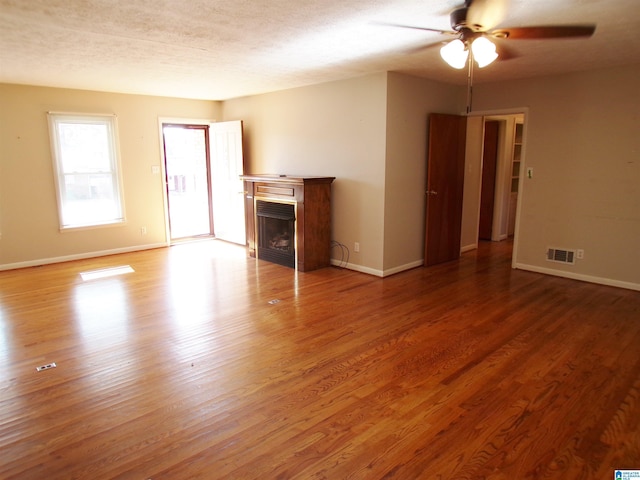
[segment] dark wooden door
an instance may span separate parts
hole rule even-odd
[[[466,134],[466,117],[446,114],[430,114],[429,121],[427,176],[425,254],[425,266],[434,265],[459,258],[460,252],[464,174]]]
[[[499,121],[486,121],[484,124],[484,133],[481,192],[479,226],[479,239],[488,240],[492,240],[492,231],[495,194],[496,172],[498,147]]]

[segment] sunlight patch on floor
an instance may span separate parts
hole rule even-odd
[[[128,265],[123,265],[125,266],[120,266],[81,272],[80,275],[83,281],[87,281],[129,273],[133,273],[134,269]]]

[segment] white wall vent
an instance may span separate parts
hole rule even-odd
[[[547,251],[547,260],[550,261],[567,264],[575,264],[576,252],[575,250],[571,250],[554,248],[549,247]]]

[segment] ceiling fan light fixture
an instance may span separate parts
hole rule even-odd
[[[440,49],[440,53],[443,60],[452,67],[458,69],[464,68],[467,60],[468,54],[469,53],[464,44],[459,38],[446,44]]]
[[[492,63],[498,56],[495,45],[485,37],[478,37],[473,42],[471,46],[473,57],[476,61],[479,67],[482,68]]]

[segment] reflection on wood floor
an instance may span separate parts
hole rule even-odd
[[[211,240],[160,249],[0,273],[0,479],[382,479],[612,479],[614,468],[640,469],[640,293],[509,269],[509,244],[487,243],[455,262],[427,269],[419,268],[383,279],[336,268],[296,274],[292,269],[247,258],[245,248]],[[87,281],[81,280],[80,271],[130,265],[135,272]],[[55,362],[56,367],[37,372],[36,367]]]

